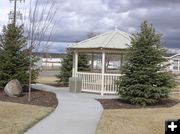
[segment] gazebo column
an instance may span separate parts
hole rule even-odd
[[[93,72],[94,68],[94,53],[92,53],[91,66],[91,72]]]
[[[104,81],[105,67],[105,51],[103,49],[102,56],[102,76],[101,89],[101,95],[104,95]]]
[[[170,71],[173,71],[173,60],[171,59],[169,60],[170,66],[169,67]]]
[[[72,76],[75,77],[77,76],[78,66],[78,52],[76,51],[74,51],[73,58],[73,65]]]
[[[121,59],[120,63],[121,63],[120,67],[122,70],[123,62],[123,53],[121,53]]]

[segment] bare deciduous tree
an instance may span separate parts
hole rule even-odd
[[[52,0],[30,0],[29,7],[28,15],[26,20],[25,21],[25,30],[27,30],[27,35],[29,51],[30,62],[29,69],[29,94],[28,101],[31,101],[31,92],[32,74],[32,70],[33,66],[32,65],[32,52],[37,52],[40,47],[47,47],[49,42],[51,41],[54,33],[55,20],[54,22],[56,11],[55,6],[55,2]]]

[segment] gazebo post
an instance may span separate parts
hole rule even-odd
[[[72,77],[75,77],[75,54],[73,50],[73,64],[72,73]]]
[[[78,69],[78,52],[76,51],[74,51],[73,56],[73,63],[72,76],[75,77],[76,77]]]
[[[92,53],[91,66],[91,72],[93,72],[94,68],[94,53]]]
[[[75,77],[77,77],[78,65],[78,53],[79,52],[75,51]]]
[[[121,51],[121,60],[120,64],[121,62],[120,68],[122,68],[123,64],[123,53]]]
[[[101,95],[104,95],[104,80],[105,66],[105,51],[103,49],[102,54],[102,76],[101,89]]]

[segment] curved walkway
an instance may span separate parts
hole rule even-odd
[[[96,130],[96,127],[101,116],[103,109],[101,105],[98,101],[95,100],[95,98],[101,98],[103,97],[99,95],[80,93],[70,93],[67,88],[58,88],[41,84],[40,84],[33,85],[34,88],[49,91],[56,93],[59,103],[57,107],[53,113],[30,129],[24,134],[95,134]],[[115,96],[107,96],[110,97],[110,98]]]

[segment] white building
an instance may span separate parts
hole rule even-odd
[[[53,68],[57,68],[61,67],[61,63],[63,59],[61,58],[42,58],[42,66],[44,67]]]
[[[179,74],[180,72],[180,53],[174,55],[173,56],[167,57],[165,58],[169,61],[167,63],[168,65],[167,70],[170,71],[171,71],[176,74]]]
[[[63,59],[63,56],[65,56],[65,54],[47,53],[49,54],[41,53],[35,53],[36,56],[39,57],[39,60],[36,64],[38,68],[43,69],[59,69],[60,66],[61,68],[61,63]]]

